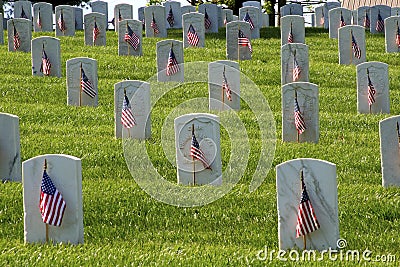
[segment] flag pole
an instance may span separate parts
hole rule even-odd
[[[93,42],[93,46],[95,46],[94,32],[93,30],[92,33],[93,37],[92,38]],[[95,27],[96,23],[96,17],[94,17],[94,26],[92,27]]]
[[[49,224],[45,223],[45,232],[46,244],[49,240],[48,225]],[[44,166],[43,167],[45,172],[47,169],[47,160],[45,157],[44,164]]]
[[[237,51],[238,55],[238,63],[240,63],[240,50],[239,37],[238,38],[238,42],[237,40],[238,46],[238,53]],[[238,25],[238,34],[240,31],[240,25]]]
[[[82,63],[81,61],[80,67],[80,71],[79,86],[79,106],[83,105],[82,104],[81,101],[82,103]]]
[[[193,186],[195,186],[195,159],[196,158],[192,157],[193,167]],[[192,138],[193,140],[194,130],[194,124],[192,124]]]
[[[128,132],[128,138],[132,137],[130,135],[130,128],[126,128]],[[124,98],[126,95],[126,86],[124,89]],[[124,126],[123,128],[125,128]]]
[[[371,114],[371,110],[372,102],[370,105],[368,102],[369,106],[369,114]],[[369,79],[369,70],[367,67],[367,75]],[[368,97],[368,93],[367,91],[367,95]],[[368,81],[369,83],[369,80]]]
[[[304,179],[303,170],[302,168],[300,173],[301,183],[301,191],[305,190],[304,189]],[[306,235],[303,235],[303,238],[304,250],[306,250]]]
[[[223,87],[222,85],[221,90],[222,104],[221,111],[225,110],[224,109],[224,85]],[[224,64],[223,75],[224,76],[225,76],[225,66]],[[224,77],[222,78],[226,79]]]
[[[296,140],[298,144],[299,142],[300,137],[299,139],[299,137],[300,135],[298,130],[296,128],[297,135]],[[297,102],[297,92],[295,88],[295,98]]]

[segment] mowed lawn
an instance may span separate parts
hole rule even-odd
[[[383,36],[366,33],[367,60],[389,63],[390,99],[391,115],[357,114],[356,67],[339,65],[337,40],[329,39],[327,30],[306,28],[306,43],[309,47],[310,81],[319,86],[320,140],[318,144],[304,143],[281,143],[280,28],[261,29],[261,39],[253,41],[253,60],[240,62],[240,70],[255,82],[267,100],[275,118],[277,143],[273,165],[263,183],[254,193],[249,193],[249,185],[257,165],[259,137],[257,124],[248,105],[243,104],[239,114],[247,129],[251,146],[250,160],[244,176],[229,194],[209,205],[191,208],[182,208],[160,203],[141,190],[127,168],[121,141],[114,138],[114,84],[125,79],[146,81],[156,74],[156,43],[158,38],[143,38],[143,57],[118,56],[117,34],[112,31],[107,32],[107,47],[85,46],[83,32],[78,30],[75,37],[61,37],[62,78],[31,76],[31,53],[8,53],[6,45],[0,46],[0,112],[15,114],[20,118],[21,152],[22,161],[41,154],[69,154],[82,159],[84,230],[84,245],[24,244],[22,183],[0,183],[0,266],[76,266],[81,265],[132,266],[255,266],[293,264],[290,259],[284,263],[275,258],[262,260],[257,257],[260,250],[278,250],[278,234],[275,175],[275,166],[285,161],[302,157],[316,158],[329,161],[337,165],[340,236],[347,241],[347,249],[363,251],[369,249],[372,253],[371,258],[382,255],[396,255],[397,265],[400,261],[400,188],[384,189],[381,185],[381,175],[379,141],[379,121],[400,113],[400,54],[386,54]],[[191,84],[179,86],[163,98],[152,110],[152,138],[146,142],[148,153],[157,170],[169,181],[176,183],[176,170],[165,157],[162,149],[161,132],[165,118],[177,106],[195,97],[208,97],[207,83]],[[75,57],[89,57],[98,60],[99,107],[79,107],[67,106],[65,61]],[[225,30],[221,28],[220,33],[206,35],[206,48],[184,50],[185,62],[225,60]],[[231,145],[226,135],[222,134],[222,160],[224,168],[229,161]],[[330,266],[337,266],[339,260],[334,261],[325,256],[321,262],[302,261],[296,264]],[[168,38],[182,40],[182,30],[169,30]],[[343,261],[341,265],[357,265],[358,261]],[[33,32],[34,37],[47,35]]]

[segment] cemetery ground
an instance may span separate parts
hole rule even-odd
[[[356,66],[338,65],[337,40],[329,39],[327,30],[306,28],[306,43],[309,47],[310,82],[319,85],[320,136],[318,144],[306,143],[281,143],[280,28],[263,28],[261,38],[253,41],[253,60],[239,62],[241,71],[256,83],[268,101],[275,118],[277,143],[273,166],[260,187],[254,193],[249,193],[249,183],[257,165],[259,137],[258,127],[248,106],[242,102],[239,116],[245,124],[251,145],[250,159],[245,175],[229,194],[209,205],[190,208],[180,208],[158,202],[141,190],[128,170],[125,162],[121,139],[114,139],[114,84],[126,79],[146,81],[156,73],[156,42],[162,40],[157,38],[143,38],[143,57],[118,56],[117,35],[112,31],[107,31],[107,47],[84,46],[83,31],[78,31],[75,37],[61,37],[62,78],[31,76],[31,53],[9,53],[5,45],[0,47],[0,111],[20,116],[21,161],[38,155],[55,153],[72,155],[82,159],[82,178],[84,225],[84,245],[24,244],[22,183],[6,182],[0,185],[0,266],[45,265],[73,266],[78,265],[205,266],[282,265],[275,252],[271,263],[269,251],[279,251],[278,240],[275,171],[276,165],[288,160],[305,157],[327,160],[337,165],[340,238],[347,240],[347,249],[360,251],[360,257],[366,249],[372,251],[371,261],[395,254],[397,265],[400,260],[400,192],[398,188],[384,189],[381,185],[381,174],[379,144],[379,121],[400,113],[400,53],[385,53],[384,36],[366,33],[367,60],[389,63],[391,114],[373,115],[357,113]],[[176,183],[176,168],[164,157],[161,141],[161,131],[164,119],[178,104],[196,97],[208,97],[207,82],[180,86],[165,95],[152,111],[152,138],[146,141],[149,156],[160,174],[172,183]],[[65,68],[65,61],[75,57],[89,57],[98,60],[99,107],[67,107]],[[225,60],[225,31],[221,29],[219,34],[207,34],[205,48],[184,50],[185,62]],[[227,165],[232,145],[221,127],[221,152],[223,168]],[[319,265],[337,266],[340,256],[334,261],[326,255]],[[169,38],[182,40],[182,30],[168,30]],[[358,265],[357,261],[343,259],[342,265]],[[266,259],[259,252],[268,248]],[[33,33],[33,37],[43,36],[47,33]],[[303,265],[317,264],[304,260]],[[290,257],[286,254],[287,264],[291,264]]]

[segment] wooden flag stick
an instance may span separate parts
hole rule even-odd
[[[303,169],[302,167],[300,175],[301,181],[301,191],[305,190],[304,189],[304,180]],[[304,250],[306,250],[306,235],[303,235],[303,238]]]
[[[48,225],[49,224],[45,223],[45,236],[46,244],[49,240]],[[47,169],[47,159],[45,159],[44,162],[44,171],[48,170]]]
[[[82,104],[82,62],[80,65],[80,70],[79,85],[79,106],[83,105]]]
[[[195,178],[196,180],[195,173],[195,159],[196,158],[192,157],[193,163],[193,186],[195,186],[195,180],[196,182]],[[192,138],[193,140],[194,130],[194,124],[192,124]]]

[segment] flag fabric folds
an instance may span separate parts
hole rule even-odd
[[[368,103],[370,107],[374,102],[375,104],[375,97],[374,97],[376,93],[376,91],[373,84],[372,83],[369,75],[369,71],[367,74],[368,78],[368,93],[367,91]]]
[[[205,29],[210,29],[210,28],[212,24],[211,20],[209,18],[207,11],[205,11],[204,21]]]
[[[227,16],[225,13],[225,17],[223,22],[225,26],[226,26],[226,25],[228,22]]]
[[[81,85],[82,91],[88,95],[89,97],[94,98],[96,95],[97,94],[93,87],[92,83],[90,81],[86,75],[83,68],[81,68]]]
[[[294,120],[296,129],[300,135],[301,134],[306,130],[306,128],[305,121],[301,112],[300,109],[297,99],[297,92],[294,99]]]
[[[51,63],[44,49],[42,51],[42,60],[40,70],[45,76],[49,76],[51,72]]]
[[[322,9],[322,15],[320,19],[320,23],[323,27],[325,21],[324,12]]]
[[[97,25],[96,21],[94,21],[93,34],[93,44],[94,44],[98,37],[100,33],[100,31]]]
[[[195,132],[192,132],[192,136],[190,152],[190,156],[191,156],[193,160],[198,160],[203,164],[204,168],[209,169],[211,169],[210,165],[203,152],[200,148],[199,144],[194,133]]]
[[[140,42],[139,36],[134,32],[133,31],[129,25],[127,23],[127,27],[126,32],[124,36],[124,41],[126,42],[133,47],[134,50],[137,50],[139,46]]]
[[[63,216],[66,208],[66,204],[61,194],[58,190],[54,185],[47,173],[44,169],[41,185],[39,207],[40,211],[43,222],[50,225],[56,226],[60,226],[62,222]]]
[[[192,46],[198,46],[199,42],[199,37],[192,24],[191,23],[188,29],[187,35],[187,39],[188,43]]]
[[[346,25],[343,15],[342,16],[342,13],[340,19],[340,23],[339,27],[347,26]]]
[[[287,40],[287,43],[293,43],[293,38],[292,27],[290,27],[290,29]]]
[[[243,19],[244,21],[249,23],[250,24],[250,28],[252,31],[255,27],[253,22],[248,12],[246,12],[245,17]]]
[[[42,24],[41,16],[40,13],[40,9],[38,12],[37,22],[37,26],[41,29],[43,25]]]
[[[154,15],[153,17],[150,25],[154,32],[154,34],[158,34],[160,32],[157,24],[154,18]]]
[[[369,16],[367,12],[366,10],[364,19],[363,24],[363,26],[366,28],[370,28],[370,21]]]
[[[167,17],[167,22],[169,23],[170,27],[173,27],[174,25],[174,17],[173,13],[172,8],[171,6]]]
[[[361,51],[357,43],[353,34],[352,32],[352,48],[354,57],[360,59],[361,57]]]
[[[180,71],[180,68],[174,53],[172,47],[170,49],[167,65],[166,71],[166,75],[169,76],[173,75]]]
[[[18,30],[17,32],[15,25],[13,28],[13,43],[14,51],[18,50],[20,48],[21,44],[20,36],[19,35]]]
[[[249,39],[244,35],[243,30],[242,32],[239,28],[238,35],[238,45],[241,46],[248,46],[250,52],[251,54],[253,50],[252,49],[251,43]]]
[[[225,67],[223,73],[223,78],[222,89],[225,93],[228,100],[231,101],[232,101],[232,97],[231,95],[232,93],[225,74]]]
[[[58,26],[60,31],[63,32],[66,30],[66,27],[63,15],[63,12],[61,12],[61,13],[58,20]]]
[[[379,32],[383,32],[384,28],[384,22],[380,13],[378,13],[378,16],[376,24],[376,31]]]
[[[400,48],[400,28],[397,24],[396,38],[395,36],[396,41],[396,45]]]
[[[292,81],[295,82],[299,80],[301,72],[301,69],[297,61],[296,56],[294,56],[293,61],[293,70]]]
[[[126,93],[124,93],[124,97],[121,115],[121,122],[123,126],[124,127],[128,129],[131,128],[137,124],[132,112],[130,103]]]

